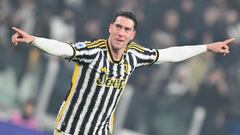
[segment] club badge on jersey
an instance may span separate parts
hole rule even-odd
[[[87,45],[83,42],[77,42],[75,45],[76,49],[79,49],[87,47],[85,46]]]

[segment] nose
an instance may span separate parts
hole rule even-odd
[[[125,33],[124,29],[119,29],[117,34],[118,34],[119,37],[123,37]]]

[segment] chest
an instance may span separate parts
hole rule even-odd
[[[101,75],[103,76],[107,76],[112,78],[126,78],[131,75],[134,69],[134,65],[133,62],[130,61],[129,56],[128,57],[125,53],[123,56],[120,62],[118,63],[112,62],[107,55],[107,53],[103,51],[101,52],[100,52],[89,66],[91,68]]]

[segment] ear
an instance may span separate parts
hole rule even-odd
[[[133,40],[134,39],[136,35],[136,31],[134,30],[131,35],[130,38],[130,40]]]
[[[109,26],[109,31],[108,29],[109,33],[111,33],[113,24],[111,23]]]

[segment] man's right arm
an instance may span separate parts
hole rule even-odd
[[[73,46],[72,48],[71,45],[66,43],[61,42],[56,40],[43,38],[37,37],[34,39],[36,40],[31,43],[31,45],[32,45],[47,53],[51,55],[58,56],[65,58],[68,58],[73,56],[74,52]]]

